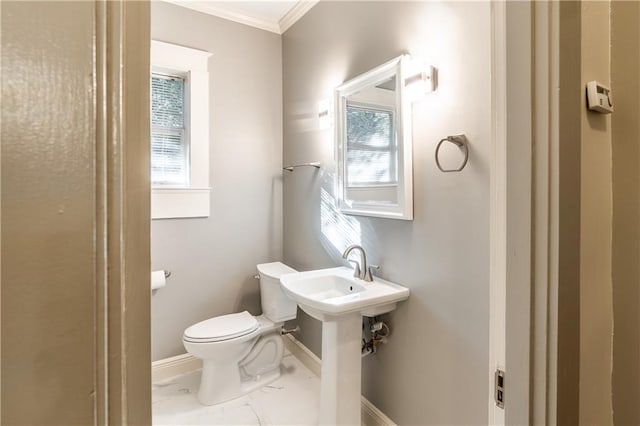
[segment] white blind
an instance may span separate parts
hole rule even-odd
[[[394,132],[394,116],[391,110],[376,109],[351,104],[347,106],[347,186],[363,186],[392,184],[397,183],[397,151]]]
[[[186,139],[185,122],[185,80],[179,77],[166,76],[152,73],[151,84],[151,173],[152,186],[174,186],[185,187],[189,186],[188,155],[188,144]]]

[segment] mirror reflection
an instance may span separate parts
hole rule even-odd
[[[346,123],[347,127],[347,168],[346,172],[347,196],[349,200],[397,204],[396,188],[398,184],[397,165],[397,149],[395,127],[395,92],[396,78],[395,76],[377,85],[347,97]]]
[[[410,127],[405,124],[410,118],[402,115],[405,102],[402,84],[400,84],[405,57],[400,57],[349,81],[337,89],[337,105],[338,123],[336,141],[339,162],[338,179],[339,207],[343,213],[404,219],[412,219],[411,180],[411,150]]]

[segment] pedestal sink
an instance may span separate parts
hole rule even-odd
[[[362,316],[374,316],[389,312],[395,309],[398,302],[405,300],[409,297],[409,289],[375,277],[371,283],[353,277],[353,270],[345,267],[333,268],[288,274],[281,276],[281,286],[284,292],[296,302],[303,311],[322,322],[322,357],[320,411],[319,425],[361,425],[361,358]]]

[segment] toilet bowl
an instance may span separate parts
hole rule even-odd
[[[212,405],[242,396],[275,380],[280,376],[280,366],[284,349],[282,337],[280,333],[283,323],[296,317],[297,305],[280,290],[279,276],[296,271],[279,262],[257,265],[260,281],[261,302],[263,314],[255,317],[246,311],[211,318],[188,327],[183,334],[183,343],[187,352],[203,361],[203,367],[198,399],[203,405]]]

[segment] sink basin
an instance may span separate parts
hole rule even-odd
[[[409,295],[409,289],[374,276],[373,282],[367,282],[353,277],[353,269],[345,267],[333,268],[287,274],[281,276],[281,288],[291,298],[307,313],[318,320],[325,321],[331,317],[354,313],[359,313],[363,316],[371,317],[389,312],[395,309],[397,302],[407,299]]]

